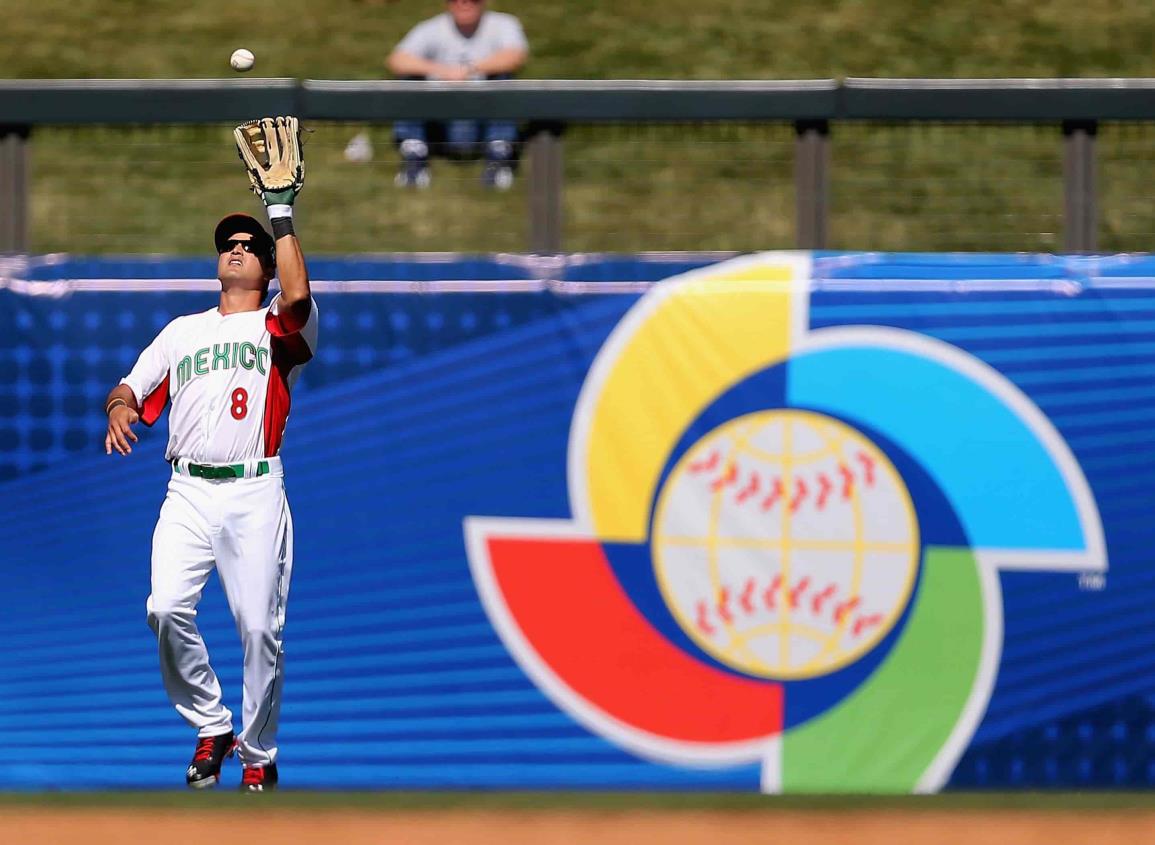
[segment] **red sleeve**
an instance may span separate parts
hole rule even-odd
[[[296,303],[281,313],[274,313],[272,307],[268,311],[266,317],[267,328],[273,337],[280,337],[301,332],[308,320],[311,309],[311,299],[306,299]]]
[[[144,399],[141,410],[141,421],[147,426],[151,427],[160,417],[169,400],[169,390],[170,378],[167,374],[162,382]]]
[[[301,333],[307,322],[311,311],[311,300],[306,300],[293,306],[284,313],[276,313],[270,308],[266,315],[266,325],[270,335],[270,344],[274,352],[274,356],[289,368],[307,363],[313,356],[312,350]]]

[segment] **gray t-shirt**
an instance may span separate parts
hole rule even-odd
[[[519,20],[511,14],[487,11],[481,17],[478,28],[472,37],[465,38],[457,28],[448,12],[440,14],[416,25],[397,45],[396,50],[418,56],[429,61],[451,65],[464,65],[477,62],[501,50],[511,48],[528,49],[528,43]]]

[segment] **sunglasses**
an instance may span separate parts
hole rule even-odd
[[[221,254],[232,251],[239,244],[243,251],[252,254],[255,252],[255,245],[252,240],[246,240],[235,238],[225,241],[219,252]]]

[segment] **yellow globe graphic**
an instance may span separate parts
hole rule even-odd
[[[887,456],[860,432],[838,420],[813,412],[782,408],[737,417],[707,434],[679,460],[659,493],[652,542],[656,576],[664,598],[679,625],[705,651],[727,665],[753,675],[777,679],[802,679],[827,674],[861,658],[894,627],[910,598],[919,562],[918,524],[908,489]]]

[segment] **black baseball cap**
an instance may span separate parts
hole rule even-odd
[[[239,233],[246,233],[250,234],[255,246],[257,255],[266,257],[271,265],[275,267],[275,243],[273,238],[257,219],[246,213],[237,212],[227,215],[219,221],[215,229],[214,240],[218,254],[224,249],[227,241]]]

